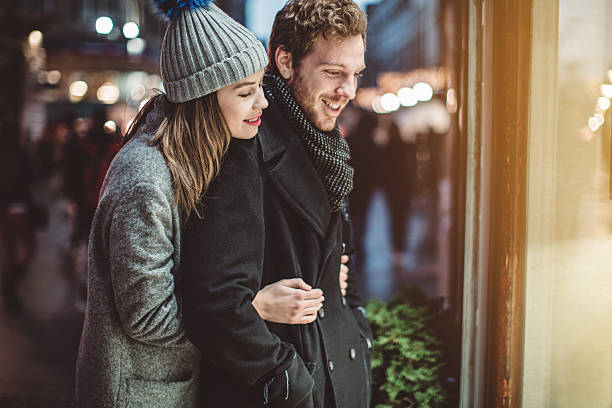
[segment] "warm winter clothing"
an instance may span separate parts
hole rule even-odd
[[[297,354],[293,345],[282,342],[272,334],[251,303],[260,287],[264,251],[263,182],[259,164],[257,139],[245,140],[233,139],[220,173],[212,183],[202,203],[203,219],[192,217],[185,226],[182,265],[185,282],[185,323],[188,334],[203,353],[200,407],[262,407],[267,400],[273,407],[309,407],[312,405],[300,405],[312,391],[313,381],[302,360]]]
[[[353,187],[353,169],[348,163],[350,156],[348,144],[342,137],[337,127],[327,133],[319,130],[310,122],[294,97],[291,87],[280,75],[266,74],[264,81],[268,94],[276,100],[278,106],[284,117],[288,120],[296,134],[302,142],[310,158],[326,189],[330,205],[330,211],[335,212],[341,210],[346,197]]]
[[[82,408],[113,407],[192,407],[195,402],[199,363],[199,353],[186,337],[181,321],[181,282],[178,273],[181,243],[179,208],[175,204],[175,196],[170,172],[159,149],[149,144],[151,134],[143,129],[157,129],[164,115],[164,97],[159,97],[147,118],[146,126],[141,126],[137,134],[120,151],[112,162],[102,188],[100,201],[94,217],[90,236],[88,298],[85,320],[77,362],[75,405]]]
[[[340,256],[348,240],[342,212],[331,212],[327,192],[302,143],[269,95],[271,105],[264,113],[259,139],[241,141],[233,140],[219,176],[214,180],[203,201],[203,219],[191,218],[185,228],[181,263],[185,280],[185,325],[190,337],[203,353],[200,407],[221,407],[262,408],[266,401],[273,407],[360,408],[369,406],[369,349],[371,333],[358,296],[352,291],[343,299],[339,285]],[[307,283],[324,290],[325,302],[316,322],[304,325],[264,323],[251,304],[259,288],[282,279],[300,277]]]
[[[286,278],[301,277],[306,283],[323,290],[325,301],[318,318],[314,323],[306,325],[269,324],[270,330],[283,340],[294,345],[307,366],[314,372],[315,388],[313,405],[317,407],[356,408],[369,407],[370,391],[369,356],[371,344],[371,333],[357,289],[356,274],[349,272],[349,289],[346,298],[342,297],[339,285],[340,257],[350,242],[346,212],[331,212],[327,191],[299,137],[278,106],[272,95],[267,94],[270,105],[264,112],[259,134],[262,146],[265,232],[266,236],[262,286]]]
[[[249,31],[208,0],[176,1],[154,0],[161,13],[170,20],[163,41],[161,52],[161,73],[164,84],[164,88],[169,100],[176,103],[196,99],[241,80],[263,69],[267,63],[267,55],[263,44]]]

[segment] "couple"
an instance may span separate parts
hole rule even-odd
[[[319,407],[356,408],[369,406],[369,351],[372,336],[353,280],[346,280],[345,254],[350,232],[344,201],[352,186],[352,170],[348,165],[349,151],[336,126],[336,118],[355,93],[358,76],[364,68],[366,16],[351,0],[292,0],[277,14],[270,39],[269,60],[259,40],[208,1],[159,1],[158,7],[171,19],[162,45],[161,66],[165,94],[155,97],[140,111],[106,177],[90,235],[88,304],[77,364],[75,403],[77,407]]]

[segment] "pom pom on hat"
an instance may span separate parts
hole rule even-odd
[[[153,0],[153,3],[157,9],[159,14],[166,20],[171,21],[175,19],[179,15],[182,10],[187,10],[205,7],[214,0]]]

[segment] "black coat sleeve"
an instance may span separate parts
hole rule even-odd
[[[311,393],[314,383],[303,362],[291,344],[282,341],[270,331],[253,306],[252,301],[260,286],[265,236],[263,218],[262,181],[257,158],[257,143],[254,139],[246,141],[232,141],[220,173],[211,185],[202,202],[202,218],[192,215],[185,226],[182,247],[181,263],[184,276],[184,321],[188,336],[211,363],[224,369],[248,385],[261,387],[262,402],[266,400],[275,407],[296,407]]]

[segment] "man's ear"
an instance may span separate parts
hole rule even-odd
[[[292,53],[288,51],[284,50],[282,46],[278,46],[275,51],[274,60],[281,76],[287,81],[291,80],[293,73],[293,68]]]

